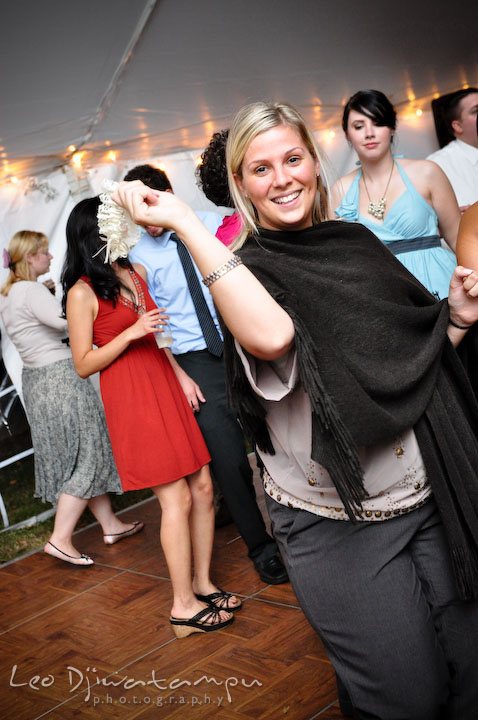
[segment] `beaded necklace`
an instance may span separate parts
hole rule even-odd
[[[382,196],[376,204],[371,199],[369,191],[367,186],[364,172],[362,172],[362,177],[365,189],[369,200],[368,209],[368,213],[379,220],[383,219],[385,212],[387,200],[385,196],[388,190],[392,176],[395,164],[392,160],[392,166],[389,178],[384,192]]]
[[[143,315],[146,311],[146,306],[144,293],[139,279],[134,270],[128,269],[131,277],[134,283],[137,295],[138,303],[120,294],[118,295],[119,302],[128,307],[133,309],[138,315]]]

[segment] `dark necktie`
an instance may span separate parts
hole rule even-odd
[[[176,242],[178,254],[182,265],[197,316],[206,344],[208,351],[216,357],[221,357],[223,350],[223,342],[215,324],[205,298],[197,275],[192,260],[186,247],[175,233],[171,233],[170,239]]]

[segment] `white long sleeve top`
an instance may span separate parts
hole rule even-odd
[[[26,367],[40,367],[72,356],[69,347],[61,340],[67,336],[67,321],[61,317],[61,309],[60,304],[44,285],[38,282],[20,281],[12,286],[7,297],[0,296],[0,309],[5,329],[18,351],[23,362]]]

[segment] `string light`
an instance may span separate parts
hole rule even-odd
[[[202,159],[201,155],[199,155],[195,158],[195,162],[196,166],[198,166],[202,165]]]
[[[82,159],[85,153],[83,152],[76,152],[72,157],[72,162],[75,167],[80,168],[81,168],[82,163]]]
[[[76,146],[72,144],[68,146],[68,150],[70,153],[74,153],[76,150]]]
[[[112,150],[107,153],[107,158],[112,162],[116,162],[116,152]]]
[[[328,133],[328,135],[329,139],[333,139],[334,138],[336,134],[334,130],[330,130]]]
[[[48,180],[41,180],[36,177],[29,177],[20,180],[17,176],[9,175],[2,181],[17,186],[18,190],[23,191],[25,196],[32,192],[38,191],[43,195],[46,202],[53,200],[59,195],[58,190],[52,186]]]
[[[423,110],[420,108],[418,108],[415,113],[417,115],[415,116],[421,117],[423,114]]]

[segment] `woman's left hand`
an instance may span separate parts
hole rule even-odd
[[[206,402],[204,395],[203,395],[199,386],[191,377],[184,372],[178,372],[177,377],[185,395],[188,403],[194,412],[198,412],[200,408],[200,402]]]
[[[455,269],[450,282],[448,301],[450,312],[450,318],[459,325],[470,326],[474,324],[478,319],[478,271],[474,271],[458,265]]]

